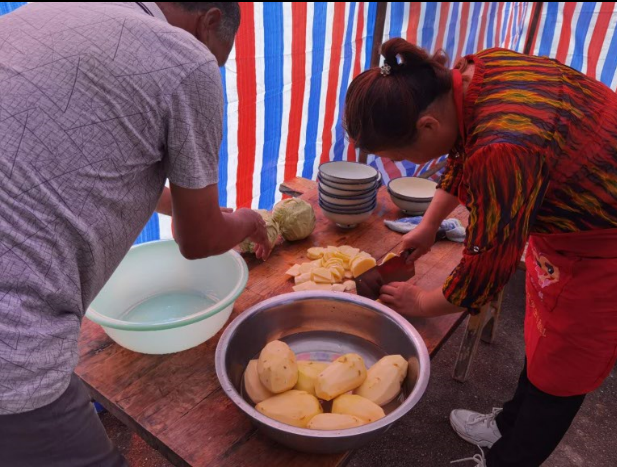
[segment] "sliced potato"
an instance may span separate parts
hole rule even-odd
[[[363,383],[366,378],[366,368],[362,358],[356,354],[350,353],[340,357],[333,362],[322,372],[318,375],[315,385],[315,393],[319,398],[327,401],[331,400],[340,395],[357,388]]]
[[[294,281],[296,285],[298,285],[309,281],[313,278],[311,272],[307,272],[299,275],[294,278]]]
[[[384,258],[380,264],[383,264],[393,258],[399,256],[392,252],[389,252]]]
[[[265,387],[270,391],[277,394],[287,391],[293,388],[297,382],[298,378],[298,368],[295,355],[288,345],[281,341],[275,340],[267,344],[262,350],[260,354],[257,368],[260,380]]]
[[[318,414],[322,413],[322,409],[318,399],[314,396],[304,391],[295,390],[291,390],[267,399],[256,405],[256,409],[261,413],[270,418],[286,424],[302,428],[306,428],[311,419]]]
[[[305,273],[310,272],[317,267],[316,265],[310,262],[306,263],[304,263],[300,265],[300,271],[299,269],[300,274],[304,274]]]
[[[353,260],[351,267],[351,271],[355,278],[359,276],[371,268],[376,266],[376,262],[374,258],[365,258],[361,257]]]
[[[353,277],[353,275],[350,270],[346,270],[344,276],[345,279],[352,279]]]
[[[307,257],[312,260],[320,259],[323,255],[325,253],[325,249],[320,247],[312,247],[314,248],[309,248],[307,251]]]
[[[298,361],[298,380],[294,389],[305,391],[310,394],[315,395],[315,382],[318,376],[330,364],[325,362],[309,361]]]
[[[345,287],[345,291],[357,290],[356,289],[356,285],[355,281],[352,280],[348,280],[344,282],[343,285]]]
[[[294,265],[286,271],[286,274],[295,277],[299,275],[300,275],[300,269],[301,265],[300,264],[296,264]]]
[[[339,251],[344,254],[351,258],[352,258],[359,254],[360,252],[359,248],[352,247],[348,245],[344,245],[340,247],[339,246]]]
[[[361,419],[351,415],[343,414],[323,413],[314,416],[308,424],[307,428],[317,430],[326,430],[330,431],[335,430],[339,430],[361,426],[367,423]]]
[[[333,282],[332,274],[330,270],[326,268],[317,268],[312,271],[312,275],[311,279],[316,283],[332,284]]]
[[[352,415],[357,417],[369,423],[385,417],[385,414],[382,408],[369,400],[358,395],[343,394],[335,399],[332,406],[332,413]]]
[[[244,387],[249,398],[256,404],[257,404],[275,395],[275,394],[270,391],[261,383],[258,372],[258,360],[251,360],[244,372]]]
[[[331,289],[332,291],[337,292],[346,292],[346,289],[344,285],[342,284],[332,284]]]
[[[389,355],[381,359],[377,362],[368,370],[366,379],[362,385],[353,392],[373,402],[378,405],[383,406],[392,401],[400,393],[402,384],[407,374],[408,362],[400,355]]]
[[[330,284],[318,284],[312,281],[310,281],[294,286],[293,289],[295,292],[310,291],[322,290],[323,291],[331,291],[332,285]]]

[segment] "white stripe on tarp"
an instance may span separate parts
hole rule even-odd
[[[263,2],[254,2],[255,34],[255,57],[256,79],[256,122],[255,135],[256,139],[255,152],[255,161],[253,175],[253,187],[251,207],[257,210],[261,193],[261,173],[263,165],[263,156],[265,124],[265,51],[263,11]],[[269,33],[276,33],[276,31],[272,31]]]
[[[391,27],[391,13],[392,15],[391,6],[391,2],[387,2],[386,5],[386,9],[384,27],[383,39],[382,43],[384,43],[392,37],[390,37]],[[380,60],[380,65],[382,64]]]
[[[426,2],[420,2],[420,10],[418,26],[415,41],[414,43],[421,47],[423,37],[423,33],[424,25],[426,14]]]
[[[558,7],[557,17],[555,29],[555,33],[553,36],[550,49],[550,57],[555,57],[557,53],[558,48],[561,35],[560,33],[563,29],[564,21],[564,8],[565,2],[559,2]],[[537,39],[540,40],[540,37]]]
[[[281,126],[281,135],[277,168],[277,181],[274,198],[275,203],[282,199],[282,194],[278,188],[284,180],[285,176],[285,171],[289,125],[289,119],[291,107],[291,96],[292,74],[291,70],[292,64],[292,30],[293,26],[292,7],[292,2],[282,2],[283,16],[283,75],[284,89],[281,90],[283,103]]]
[[[344,22],[343,31],[343,39],[341,43],[340,58],[338,66],[339,66],[339,71],[335,88],[335,96],[334,115],[332,127],[330,130],[332,135],[330,151],[329,152],[329,160],[332,160],[334,156],[334,150],[336,143],[336,129],[340,112],[339,97],[342,84],[344,65],[345,42],[348,23],[347,19],[349,14],[350,2],[345,2]],[[353,69],[353,62],[352,67]]]
[[[299,153],[297,171],[297,176],[301,177],[303,173],[305,159],[306,135],[308,120],[308,107],[311,90],[312,56],[313,46],[312,29],[314,14],[314,2],[307,2],[307,15],[305,55],[306,59],[305,66],[305,86],[303,100],[303,107],[299,145]]]
[[[354,69],[357,55],[361,53],[364,44],[364,40],[361,41],[359,50],[357,49],[355,40],[356,40],[359,16],[359,13],[361,2],[357,2],[354,14],[351,38],[352,49],[350,70],[348,80],[344,85],[347,89],[354,78]],[[345,131],[343,131],[344,141],[343,160],[348,160],[349,142]],[[361,34],[364,35],[364,30]],[[344,110],[344,104],[343,106],[343,112]]]
[[[525,12],[523,20],[523,27],[521,30],[521,37],[519,42],[519,46],[516,51],[522,53],[524,50],[528,35],[529,25],[531,21],[531,17],[533,8],[533,4],[530,2],[525,2]]]
[[[329,80],[329,70],[332,45],[332,37],[334,13],[334,2],[327,2],[326,34],[324,48],[325,48],[324,57],[324,63],[321,81],[321,89],[319,113],[319,120],[316,145],[316,155],[313,170],[313,176],[316,177],[320,163],[323,146],[323,136],[326,102]]]
[[[575,48],[576,42],[575,36],[577,23],[578,23],[583,3],[581,2],[576,2],[576,6],[572,17],[571,30],[571,39],[570,37],[568,52],[564,63],[569,66],[572,62],[573,54]]]
[[[227,191],[227,207],[235,209],[237,206],[237,181],[238,159],[238,111],[239,105],[237,83],[237,72],[236,49],[235,46],[232,50],[225,68],[226,68],[227,113],[227,140],[228,154],[227,171],[228,175],[226,191]]]

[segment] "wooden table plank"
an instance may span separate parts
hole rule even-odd
[[[76,372],[84,381],[97,401],[177,465],[202,465],[274,467],[291,465],[298,466],[335,466],[343,463],[349,453],[328,456],[303,454],[285,448],[267,439],[252,426],[248,418],[233,405],[220,388],[215,372],[214,361],[215,348],[221,333],[200,346],[181,353],[159,356],[136,354],[113,343],[98,325],[84,319],[79,347],[80,359]],[[304,241],[280,244],[266,263],[251,256],[245,257],[251,274],[246,289],[236,303],[231,319],[265,298],[292,291],[293,282],[284,273],[290,265],[307,260],[306,251],[309,247],[348,244],[368,252],[380,260],[390,251],[399,252],[402,236],[386,228],[383,221],[400,217],[400,213],[390,200],[384,187],[378,192],[378,207],[368,221],[351,230],[340,229],[324,217],[320,209],[316,208],[317,226],[312,236]],[[449,242],[438,242],[429,254],[418,261],[414,281],[424,287],[440,286],[460,258],[461,245]],[[411,321],[425,340],[432,357],[464,317],[460,314],[434,319],[420,319]],[[316,206],[318,197],[315,183],[304,179],[296,179],[286,183],[288,192],[296,194]],[[461,207],[453,215],[466,222],[466,212]]]

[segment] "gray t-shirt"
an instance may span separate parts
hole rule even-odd
[[[221,139],[223,107],[222,85],[216,60],[208,49],[187,32],[169,25],[158,6],[149,2],[144,4],[151,15],[135,3],[35,3],[0,18],[0,414],[25,412],[49,404],[63,393],[78,359],[77,344],[80,322],[88,306],[118,265],[153,212],[166,180],[185,188],[201,188],[218,182],[218,152]]]

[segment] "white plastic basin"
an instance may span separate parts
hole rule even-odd
[[[189,261],[182,256],[174,240],[141,244],[132,248],[86,312],[86,317],[100,325],[111,338],[120,345],[136,352],[151,354],[167,354],[192,348],[204,342],[216,334],[228,320],[235,301],[245,288],[248,278],[248,269],[245,262],[237,252],[233,251],[205,259]]]

